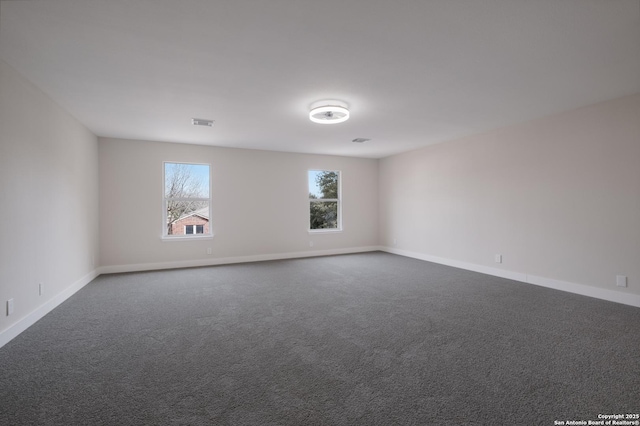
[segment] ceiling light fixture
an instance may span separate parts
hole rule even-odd
[[[343,102],[334,100],[325,100],[323,101],[318,101],[311,105],[311,109],[309,115],[310,120],[316,123],[325,124],[334,124],[343,122],[349,119],[350,116],[347,104]]]

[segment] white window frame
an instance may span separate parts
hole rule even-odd
[[[338,176],[338,198],[334,199],[316,199],[308,198],[308,202],[309,202],[307,211],[308,219],[308,230],[309,234],[328,233],[338,233],[343,231],[342,208],[342,172],[339,170],[335,170],[318,168],[316,169],[309,169],[307,172],[307,188],[309,184],[309,172],[335,172]],[[337,202],[337,227],[333,228],[311,229],[311,223],[310,208],[312,202]],[[307,198],[308,196],[308,190],[307,192]]]
[[[209,239],[213,238],[212,214],[211,191],[212,193],[212,169],[211,164],[179,161],[164,161],[162,164],[162,235],[162,241],[179,241],[205,239]],[[165,185],[166,179],[166,164],[181,164],[201,166],[207,166],[209,170],[209,186],[208,184],[209,190],[208,198],[167,198]],[[186,228],[184,235],[172,235],[168,234],[167,214],[167,205],[168,201],[192,201],[207,202],[209,206],[209,223],[208,232],[204,232],[201,234],[186,234]]]

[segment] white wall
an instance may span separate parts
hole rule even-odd
[[[555,287],[625,302],[640,303],[640,224],[640,94],[525,123],[387,158],[380,161],[379,172],[380,243],[391,251]],[[615,287],[615,275],[628,275],[628,288]],[[504,264],[494,263],[494,254],[503,254]]]
[[[0,199],[2,215],[0,230],[0,347],[95,276],[93,260],[98,255],[98,161],[97,138],[66,112],[4,62],[0,60]],[[6,302],[13,298],[15,311],[7,317]],[[44,293],[39,297],[38,283],[43,283]]]
[[[108,272],[212,264],[225,262],[336,253],[372,249],[377,245],[377,160],[223,148],[183,144],[99,138],[100,175],[100,245],[102,272]],[[212,225],[215,236],[212,240],[166,241],[161,240],[162,227],[163,161],[210,163],[212,168]],[[343,232],[309,235],[308,230],[308,194],[307,173],[309,169],[342,170]],[[212,247],[212,255],[205,254],[208,247]],[[308,246],[311,240],[315,247]]]

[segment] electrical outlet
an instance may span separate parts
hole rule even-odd
[[[39,295],[42,296],[44,290],[43,287],[43,283],[39,283],[38,286]]]
[[[397,244],[397,240],[395,237],[393,240],[393,246],[396,246]]]
[[[8,316],[14,313],[14,298],[7,300],[6,307],[6,315]]]
[[[210,246],[206,251],[207,255],[211,255],[212,253],[212,249]]]
[[[623,276],[619,275],[617,276],[616,277],[616,285],[619,287],[627,287],[627,276]]]
[[[495,257],[495,263],[502,263],[502,255],[500,254],[496,254]]]
[[[314,242],[313,241],[309,241],[309,247],[314,247]]]

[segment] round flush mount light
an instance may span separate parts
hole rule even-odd
[[[309,114],[310,120],[316,123],[325,124],[334,124],[343,122],[349,119],[350,116],[347,104],[343,102],[334,100],[326,100],[322,101],[319,101],[312,104]]]

